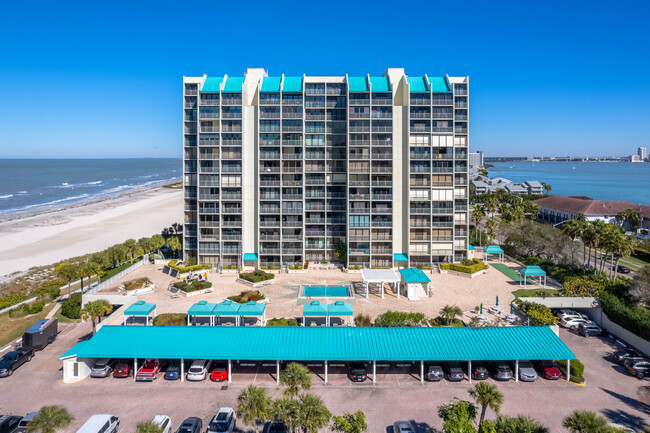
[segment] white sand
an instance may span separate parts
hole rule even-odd
[[[148,190],[114,197],[100,201],[59,208],[50,212],[32,215],[14,216],[10,219],[0,220],[0,275],[5,275],[20,271],[24,271],[34,266],[48,265],[69,258],[99,251],[130,238],[136,239],[159,234],[162,229],[174,223],[183,221],[183,190],[156,187]]]

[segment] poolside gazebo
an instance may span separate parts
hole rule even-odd
[[[221,326],[221,317],[233,317],[236,326],[238,324],[238,311],[241,305],[241,304],[230,300],[226,300],[217,304],[212,311],[212,314],[216,320],[217,316],[219,319],[219,323]]]
[[[543,278],[543,287],[546,287],[546,273],[541,267],[537,266],[528,266],[520,270],[520,277],[519,281],[521,286],[523,280],[524,289],[526,287],[527,277],[531,277],[538,276],[539,278],[539,284],[542,285],[542,276]]]
[[[398,268],[401,267],[399,266],[404,267],[408,266],[408,255],[404,253],[396,253],[395,252],[393,262],[394,260],[394,267]]]
[[[502,248],[497,245],[490,245],[484,248],[484,260],[487,261],[489,253],[490,254],[498,254],[500,263],[504,261],[504,252]]]
[[[327,317],[328,315],[328,311],[327,306],[318,301],[313,301],[303,305],[303,313],[302,326],[305,326],[306,318],[309,317],[325,317],[325,326],[328,326],[328,321]]]
[[[259,317],[259,326],[263,326],[265,319],[265,304],[254,301],[250,301],[241,305],[238,310],[237,313],[239,325],[241,326],[241,317],[247,317],[254,316]]]
[[[124,318],[123,325],[127,325],[128,317],[145,317],[145,326],[149,326],[150,316],[153,312],[154,319],[156,315],[156,303],[148,303],[142,300],[136,302],[127,308],[124,312]]]
[[[204,300],[201,300],[191,306],[187,313],[187,321],[188,327],[192,322],[195,326],[197,317],[203,318],[207,317],[210,325],[213,326],[214,322],[213,311],[216,305],[215,303],[211,303]]]
[[[429,277],[421,270],[416,268],[408,268],[400,271],[402,278],[406,284],[407,288],[407,297],[411,300],[418,300],[419,298],[417,293],[419,288],[423,290],[428,298],[430,295],[429,284],[431,281]]]
[[[400,296],[400,279],[394,270],[390,269],[363,269],[362,271],[363,283],[367,299],[369,296],[369,284],[379,284],[381,288],[381,297],[384,298],[384,283],[392,284],[394,290],[397,294],[398,299]]]
[[[354,326],[353,313],[353,309],[351,304],[341,301],[335,301],[337,302],[328,305],[328,315],[327,320],[329,325],[331,326],[331,322],[330,317],[335,316],[345,317],[349,317],[349,326]]]

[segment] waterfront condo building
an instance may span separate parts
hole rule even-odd
[[[306,262],[337,261],[336,247],[347,253],[345,267],[387,267],[426,266],[445,261],[460,261],[468,256],[468,77],[430,76],[407,76],[403,69],[389,69],[381,76],[270,76],[262,69],[249,69],[244,76],[183,77],[184,230],[184,256],[218,268],[238,266],[273,267],[302,265]]]

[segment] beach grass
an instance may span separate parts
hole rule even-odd
[[[8,344],[21,337],[27,329],[28,329],[39,320],[44,319],[56,304],[54,301],[46,305],[40,313],[33,315],[10,319],[8,312],[0,315],[0,347],[3,347]]]

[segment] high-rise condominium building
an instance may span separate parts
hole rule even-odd
[[[637,153],[641,160],[646,160],[647,158],[647,151],[646,147],[639,147]]]
[[[482,151],[478,151],[476,152],[472,152],[468,154],[469,156],[469,166],[472,167],[482,167],[484,164],[483,153]]]
[[[197,261],[219,267],[246,266],[273,267],[337,260],[336,247],[347,253],[345,267],[429,266],[433,263],[466,259],[468,244],[468,77],[407,76],[402,69],[389,69],[381,76],[269,76],[263,69],[249,69],[244,76],[183,77],[183,130],[185,210],[184,257],[195,257]]]

